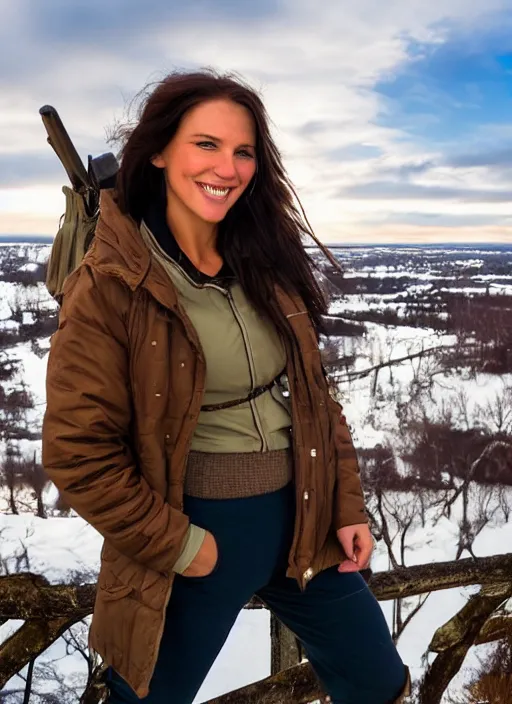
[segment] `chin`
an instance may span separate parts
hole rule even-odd
[[[224,220],[225,216],[225,215],[221,218],[212,218],[214,217],[208,218],[203,218],[204,221],[210,224],[214,225],[218,224]]]
[[[231,208],[232,206],[226,208],[220,209],[202,209],[196,211],[196,215],[205,222],[212,224],[216,224],[222,222]]]

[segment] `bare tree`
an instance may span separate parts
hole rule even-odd
[[[20,465],[20,459],[19,450],[10,442],[8,442],[2,465],[2,471],[3,485],[7,488],[9,508],[12,514],[16,515],[19,513],[16,501],[16,496],[21,484]]]
[[[37,453],[34,451],[32,458],[25,458],[21,459],[19,468],[21,480],[24,485],[31,488],[36,502],[36,515],[41,518],[47,518],[46,509],[43,499],[43,492],[49,481],[48,477],[45,472],[42,464],[37,461]]]

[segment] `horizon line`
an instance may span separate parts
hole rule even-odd
[[[400,246],[411,247],[417,246],[440,247],[497,247],[512,247],[512,243],[500,241],[472,241],[460,242],[446,240],[448,241],[434,242],[429,241],[409,242],[377,241],[366,241],[362,242],[354,241],[340,242],[340,241],[321,243],[328,248],[359,247],[396,247]],[[14,234],[0,233],[0,241],[7,242],[22,242],[24,237],[50,244],[54,241],[55,235],[26,233],[20,234]],[[317,249],[319,246],[313,243],[303,245],[309,249]]]

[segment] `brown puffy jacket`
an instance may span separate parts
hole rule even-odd
[[[178,558],[190,519],[182,512],[183,484],[187,453],[201,406],[205,380],[205,362],[196,332],[181,307],[168,276],[149,253],[134,222],[121,214],[110,191],[102,193],[101,212],[94,244],[65,285],[58,329],[52,339],[47,375],[47,406],[43,428],[43,461],[47,472],[69,505],[104,536],[94,613],[88,644],[124,677],[140,698],[146,696],[156,660],[173,579],[172,566]],[[287,372],[291,394],[293,447],[297,510],[294,540],[289,557],[288,576],[295,578],[303,589],[313,575],[345,558],[334,531],[338,528],[367,521],[356,455],[340,406],[329,397],[315,334],[301,300],[277,290],[279,306],[289,325]]]

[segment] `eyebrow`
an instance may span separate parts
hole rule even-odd
[[[196,134],[192,136],[195,137],[200,137],[220,143],[222,143],[222,139],[219,138],[214,136],[202,133],[200,134]],[[254,149],[255,149],[255,146],[251,144],[247,143],[248,144],[244,144],[238,145],[238,148],[244,147],[248,147]]]

